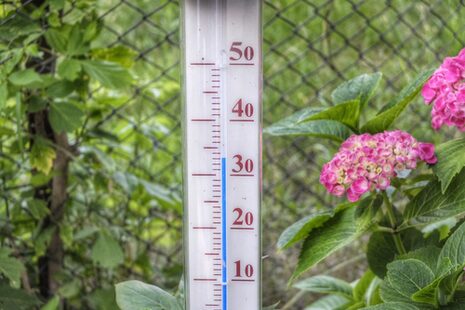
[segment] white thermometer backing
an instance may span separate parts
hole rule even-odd
[[[261,37],[261,0],[185,0],[183,4],[183,78],[184,186],[184,229],[186,305],[189,310],[211,309],[226,310],[257,310],[261,308],[261,255],[260,232],[261,170],[261,94],[262,90]]]

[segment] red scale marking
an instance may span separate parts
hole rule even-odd
[[[231,119],[228,121],[233,122],[254,122],[254,120],[250,120],[246,119],[242,120],[243,119]]]
[[[230,176],[245,177],[252,177],[255,175],[253,174],[230,174]]]

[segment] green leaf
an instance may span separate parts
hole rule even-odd
[[[56,157],[55,150],[51,147],[49,142],[43,138],[37,136],[34,140],[30,154],[30,163],[32,167],[43,173],[48,176],[53,167],[53,163]]]
[[[276,136],[301,135],[322,138],[333,140],[338,142],[342,142],[348,138],[353,132],[348,127],[341,123],[336,121],[311,121],[304,123],[298,124],[285,126],[281,126],[277,124],[271,126],[265,129],[263,133]]]
[[[374,279],[375,279],[375,275],[371,270],[367,270],[364,274],[357,282],[353,290],[353,296],[356,301],[365,301],[365,295]]]
[[[47,40],[48,45],[58,52],[62,53],[66,53],[67,41],[68,43],[68,38],[65,32],[57,30],[58,29],[49,28],[45,34],[46,42]]]
[[[308,278],[297,283],[293,286],[301,290],[306,291],[317,293],[330,294],[338,294],[343,296],[349,299],[352,299],[353,293],[351,285],[347,282],[330,276],[322,275],[312,277]]]
[[[459,139],[452,140],[441,144],[436,147],[436,153],[438,160],[437,164],[434,165],[433,169],[441,183],[442,194],[444,193],[450,184],[452,180],[462,169],[465,165],[465,138],[461,138]]]
[[[433,271],[424,263],[416,259],[407,259],[405,260],[400,260],[390,263],[387,267],[388,269],[386,277],[381,286],[381,296],[384,302],[395,302],[399,301],[404,302],[410,302],[413,294],[430,284],[435,278]]]
[[[143,310],[147,309],[154,310],[182,310],[183,308],[181,304],[177,301],[175,297],[163,290],[155,286],[146,284],[142,282],[132,280],[134,281],[128,281],[116,284],[116,301],[121,310]]]
[[[118,309],[118,307],[116,303],[115,289],[111,288],[105,289],[97,289],[90,294],[86,298],[89,303],[91,307],[91,309],[106,310],[113,310]]]
[[[415,79],[404,88],[400,92],[395,98],[384,107],[380,111],[377,115],[366,123],[361,130],[363,132],[376,133],[381,132],[389,128],[391,124],[392,124],[411,102],[420,91],[423,85],[429,78],[434,70],[429,70],[419,74]]]
[[[66,1],[64,0],[49,0],[48,2],[52,10],[60,10],[64,8]]]
[[[330,295],[321,298],[315,302],[305,308],[305,310],[343,310],[347,309],[346,307],[349,302],[349,300],[348,299],[338,295]]]
[[[374,232],[370,237],[367,247],[367,259],[370,269],[379,277],[383,279],[387,271],[387,267],[386,267],[389,262],[392,262],[398,253],[393,239],[392,234],[383,232]]]
[[[383,75],[379,72],[371,74],[365,74],[361,75],[343,83],[334,90],[331,95],[334,103],[337,104],[353,100],[359,99],[360,103],[360,110],[365,106],[367,102],[373,95],[380,82],[382,76]]]
[[[7,310],[11,309],[18,310],[27,310],[39,305],[40,303],[38,299],[34,296],[27,294],[25,291],[13,288],[6,285],[0,285],[0,309],[4,309]]]
[[[105,268],[113,268],[123,263],[124,261],[124,255],[122,250],[119,244],[109,233],[105,232],[100,232],[95,243],[94,244],[91,251],[91,258],[95,263],[100,265]]]
[[[65,80],[61,80],[54,83],[47,88],[47,95],[54,98],[63,98],[71,94],[75,89],[75,84],[72,82]]]
[[[33,200],[28,201],[28,209],[34,218],[38,220],[42,220],[44,217],[50,213],[50,211],[47,206],[47,204],[44,200],[36,199],[31,199]]]
[[[126,68],[130,68],[133,66],[137,53],[133,50],[125,46],[119,45],[114,47],[108,48],[103,48],[92,50],[91,55],[92,53],[92,58],[107,61],[113,62],[117,63]]]
[[[81,72],[81,65],[79,61],[74,59],[68,58],[62,61],[58,66],[57,72],[61,77],[70,81],[74,81],[78,77],[80,72]]]
[[[397,257],[398,260],[405,259],[416,259],[421,261],[427,265],[435,274],[437,270],[438,261],[438,257],[442,249],[434,245],[427,245],[429,246],[419,248],[411,251],[406,254]]]
[[[7,10],[5,6],[5,10],[2,9],[2,21],[0,25],[0,41],[5,42],[11,42],[16,39],[20,37],[29,35],[40,32],[42,30],[38,22],[34,20],[27,15],[22,13],[18,14],[15,9],[7,16],[5,16],[6,10]],[[8,6],[14,7],[14,4]]]
[[[276,136],[297,135],[304,135],[324,138],[341,142],[350,136],[353,132],[349,128],[340,122],[328,120],[321,120],[302,123],[305,120],[314,115],[324,110],[321,108],[305,108],[279,121],[264,129],[264,133]]]
[[[278,249],[285,249],[299,241],[303,239],[314,229],[319,227],[333,216],[334,212],[330,211],[323,212],[312,214],[303,218],[290,226],[283,232],[279,238],[277,245]]]
[[[170,190],[158,184],[155,184],[151,182],[145,180],[139,179],[139,183],[144,187],[147,192],[158,200],[163,202],[169,205],[174,205],[176,201],[174,201],[171,193]]]
[[[386,274],[387,268],[386,269],[387,264],[393,261],[399,254],[395,245],[392,233],[380,232],[376,232],[371,235],[367,248],[367,259],[370,269],[380,278],[384,278]],[[433,246],[438,244],[437,235],[432,235],[425,239],[419,230],[412,228],[400,232],[400,235],[405,248],[408,251],[412,251],[427,246],[431,245]],[[409,253],[404,257],[408,258]]]
[[[355,217],[359,230],[365,231],[372,227],[373,224],[377,223],[381,220],[383,215],[381,211],[382,211],[381,207],[383,203],[383,199],[381,195],[371,195],[359,202],[356,210]]]
[[[19,86],[26,86],[35,83],[41,82],[42,80],[41,76],[36,72],[32,69],[28,69],[20,71],[19,71],[12,73],[9,77],[9,81],[13,84]]]
[[[353,100],[347,102],[341,103],[337,105],[324,110],[311,116],[303,122],[314,120],[331,120],[338,121],[346,125],[352,129],[357,131],[360,114],[360,100]]]
[[[445,244],[442,249],[438,259],[438,265],[443,259],[447,258],[450,259],[451,263],[454,268],[461,269],[465,266],[465,222],[459,226],[459,227],[447,240]]]
[[[387,303],[381,304],[368,307],[362,308],[362,310],[421,310],[421,309],[412,304],[401,302],[389,302]]]
[[[82,25],[80,24],[75,24],[72,28],[69,34],[68,40],[66,48],[66,54],[72,56],[76,55],[80,55],[86,53],[89,47],[87,43],[87,42],[84,41],[83,36]]]
[[[20,281],[21,273],[25,271],[25,267],[19,260],[15,258],[10,256],[10,250],[6,248],[0,248],[0,273],[7,277],[10,281],[11,286],[16,288],[20,288]]]
[[[50,122],[54,131],[58,133],[65,132],[71,132],[78,128],[83,124],[81,120],[84,115],[80,108],[74,104],[70,102],[54,102],[50,104],[50,112],[49,116],[50,118]]]
[[[127,70],[121,66],[115,63],[102,61],[88,60],[82,60],[81,63],[82,67],[87,74],[93,79],[97,80],[104,86],[110,88],[124,88],[129,86],[132,80],[131,76]]]
[[[349,208],[338,213],[321,227],[312,231],[306,239],[303,245],[296,268],[292,276],[291,281],[316,264],[338,250],[347,245],[357,238],[362,233],[357,228],[356,222],[354,217],[355,213],[355,208]]]
[[[459,216],[465,214],[465,185],[465,169],[463,169],[453,180],[444,193],[442,193],[440,181],[436,180],[432,181],[418,194],[410,202],[407,206],[404,212],[405,220],[414,225],[428,224],[441,221],[452,216]]]
[[[48,301],[45,305],[41,307],[41,310],[58,310],[59,308],[58,309],[60,302],[60,297],[58,296],[54,296],[53,298]]]

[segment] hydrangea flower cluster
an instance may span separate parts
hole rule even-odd
[[[421,160],[433,165],[437,160],[434,149],[434,145],[429,143],[420,143],[408,133],[396,129],[396,131],[387,131],[373,135],[367,134],[353,135],[344,142],[332,160],[324,165],[320,177],[320,181],[332,195],[339,196],[346,194],[349,201],[356,202],[365,192],[377,190],[385,190],[390,186],[392,178],[396,177],[400,171],[416,169],[417,161]]]
[[[446,58],[439,68],[435,71],[431,78],[426,82],[422,89],[422,96],[427,104],[433,103],[432,116],[432,127],[437,130],[444,125],[451,126],[455,126],[461,131],[465,131],[465,49],[462,49],[458,55],[454,57],[450,57]]]

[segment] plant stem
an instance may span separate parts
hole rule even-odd
[[[401,254],[406,254],[407,252],[403,244],[400,236],[398,231],[396,230],[397,226],[397,222],[393,206],[390,201],[386,193],[383,190],[383,196],[386,207],[386,212],[390,223],[393,230],[392,234],[393,238],[396,248],[400,255]]]

